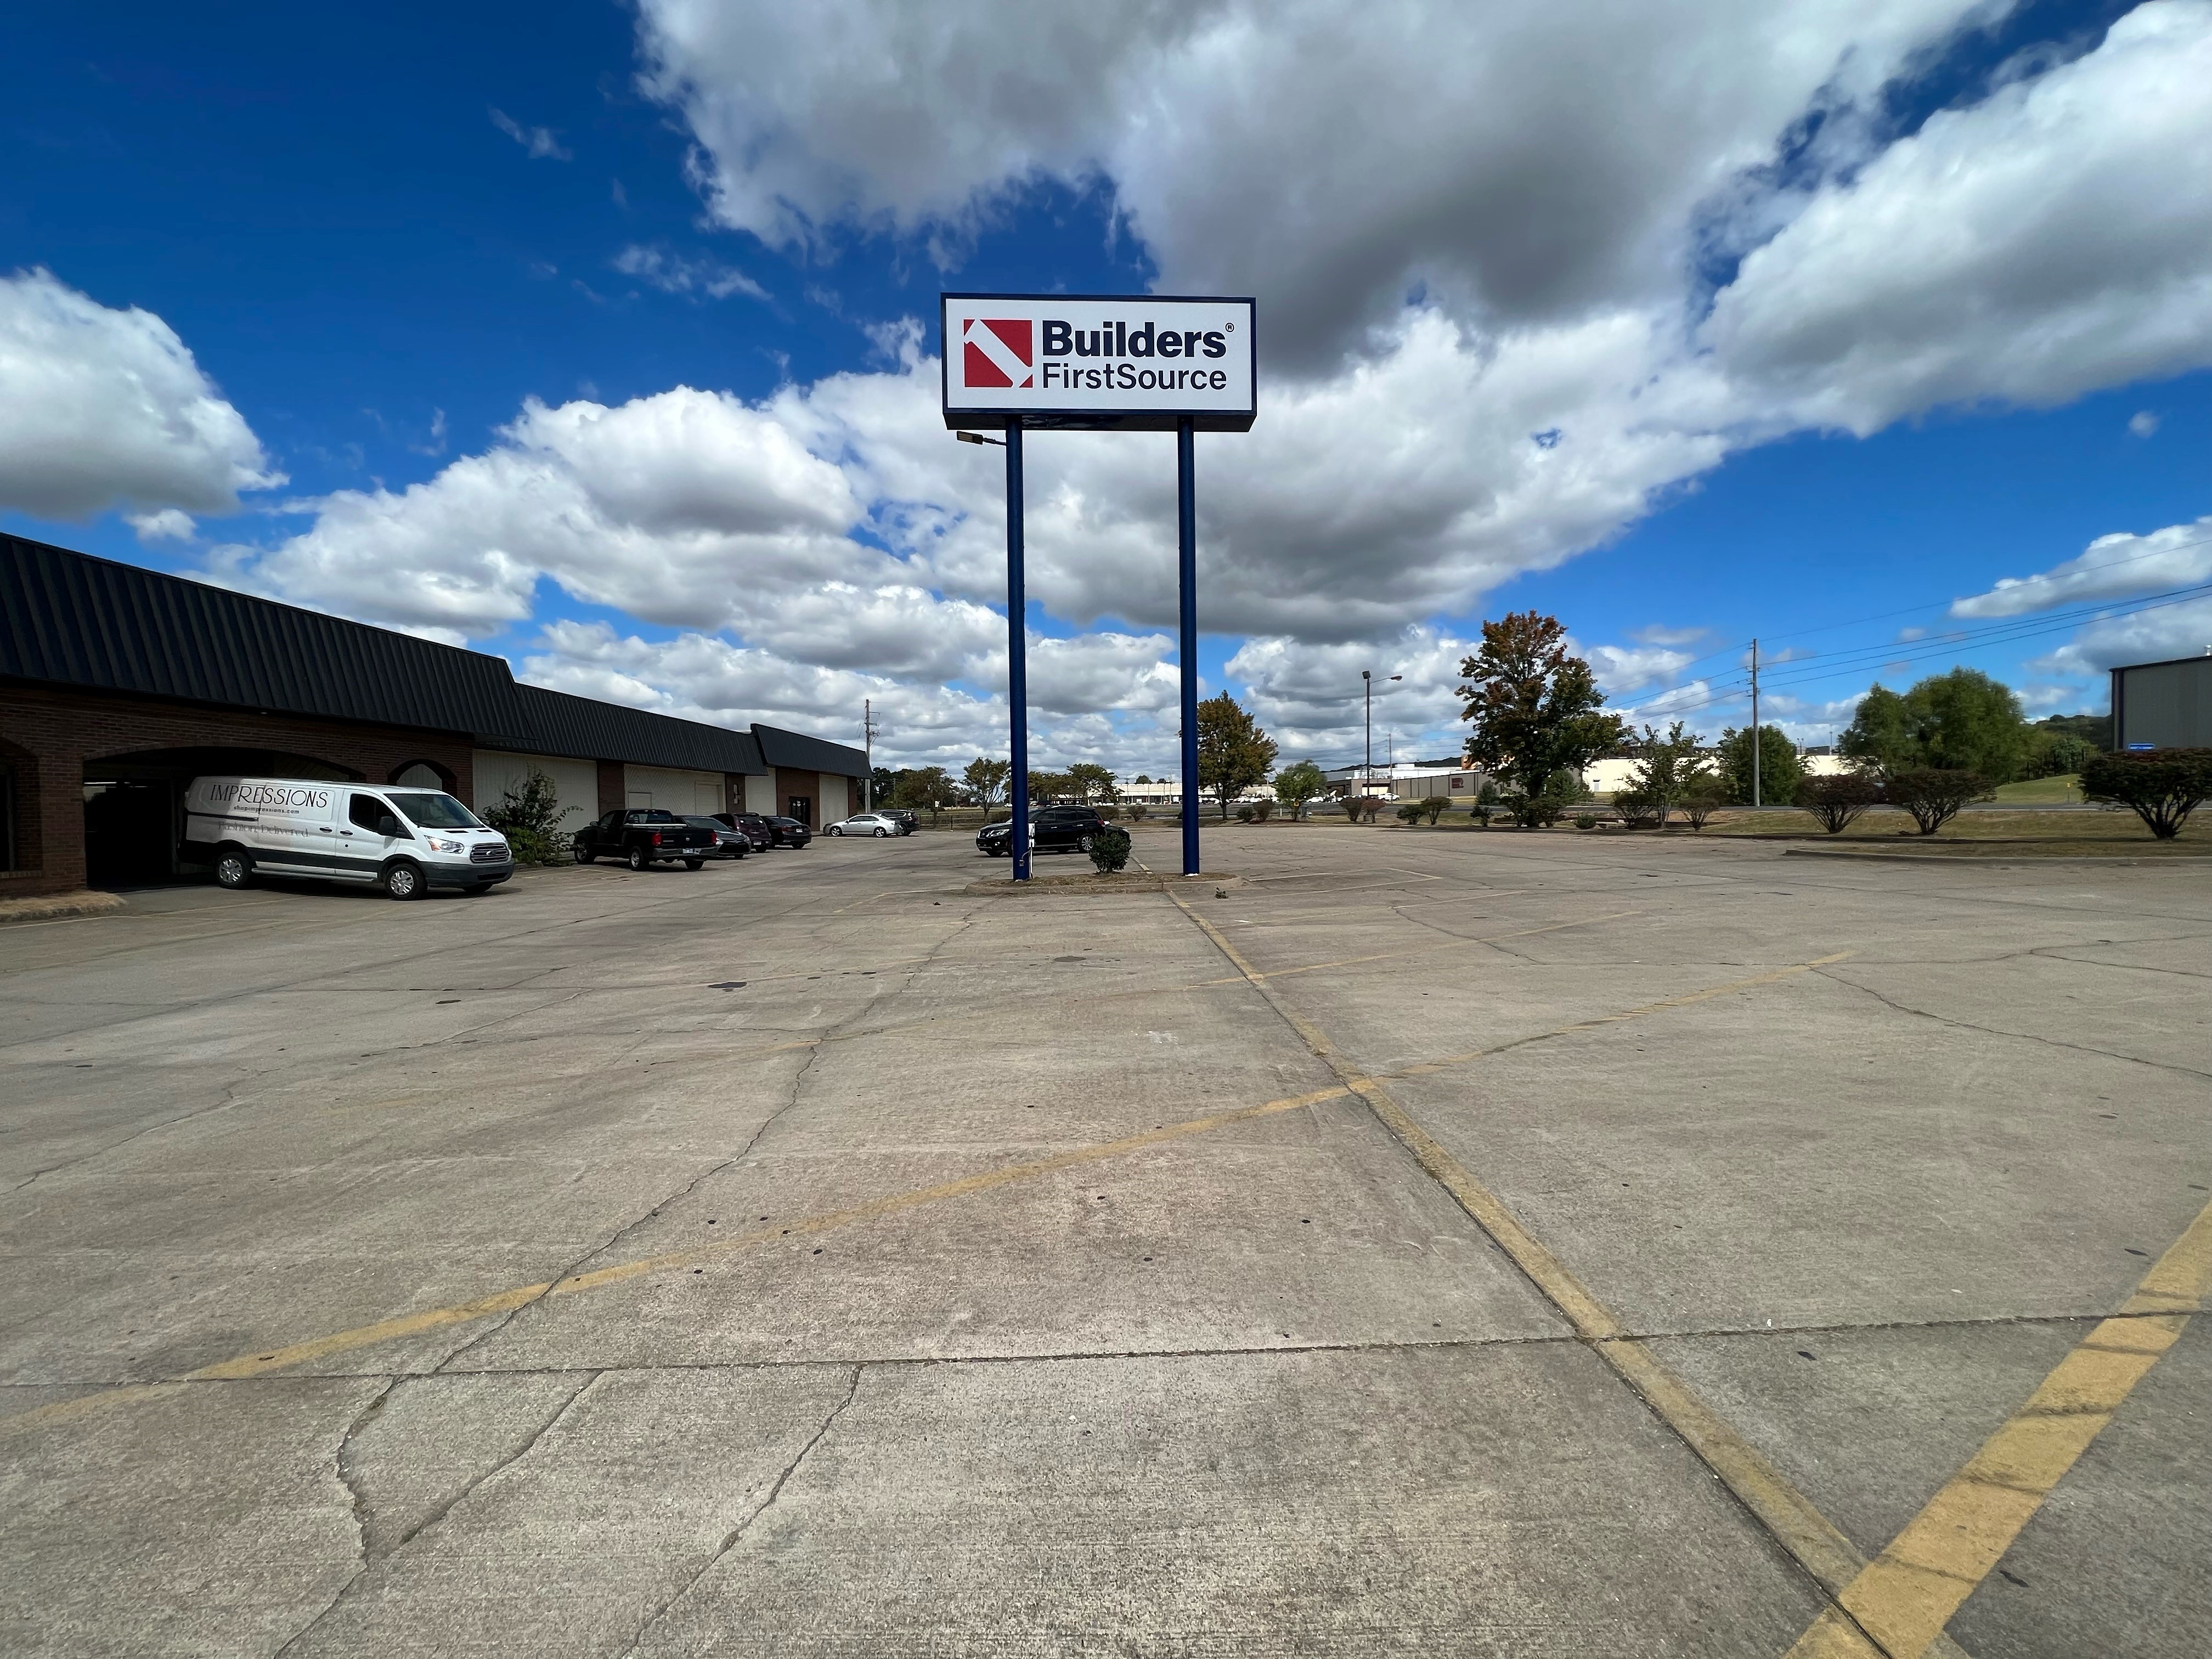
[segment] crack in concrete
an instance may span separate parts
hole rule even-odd
[[[776,1476],[763,1501],[738,1522],[696,1571],[676,1592],[666,1598],[643,1621],[618,1659],[632,1659],[652,1629],[726,1558],[758,1520],[777,1503],[787,1482],[826,1437],[836,1422],[854,1401],[866,1364],[854,1364],[852,1378],[845,1396],[835,1404],[812,1435]]]
[[[1853,981],[1832,969],[1824,968],[1813,970],[1822,977],[1868,995],[1896,1012],[1962,1030],[1971,1030],[1997,1037],[2042,1044],[2200,1079],[2212,1079],[2212,1073],[2029,1032],[2012,1031],[1935,1012],[1903,1003],[1873,987]]]
[[[53,1165],[41,1168],[0,1193],[0,1196],[11,1196],[46,1176],[59,1173],[114,1152],[144,1136],[208,1114],[232,1108],[243,1103],[234,1085],[223,1085],[226,1098],[144,1126],[116,1140]]]
[[[355,1437],[375,1416],[398,1382],[398,1376],[387,1376],[382,1386],[353,1418],[342,1432],[333,1454],[332,1474],[349,1498],[348,1516],[355,1530],[357,1565],[320,1610],[278,1648],[274,1659],[280,1659],[336,1609],[371,1567],[368,1547],[368,1509],[365,1497],[348,1471],[347,1455]]]

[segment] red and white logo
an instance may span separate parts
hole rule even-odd
[[[963,322],[963,385],[974,388],[1032,388],[1035,385],[1033,324],[1030,319],[1003,319],[969,318]]]

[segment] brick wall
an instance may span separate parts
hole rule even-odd
[[[470,802],[471,771],[470,739],[465,736],[270,714],[61,690],[0,685],[0,754],[12,763],[16,777],[18,871],[0,874],[0,895],[43,894],[81,889],[86,877],[82,793],[86,761],[145,750],[198,747],[242,747],[279,750],[313,757],[371,783],[387,783],[409,764],[422,761],[453,781],[453,793]]]

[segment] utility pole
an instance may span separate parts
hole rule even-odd
[[[1371,728],[1372,678],[1371,671],[1362,670],[1362,673],[1365,706],[1362,793],[1365,793],[1372,788],[1372,758]],[[1389,681],[1396,682],[1403,679],[1401,675],[1388,676]]]
[[[872,738],[876,732],[872,717],[872,699],[864,699],[864,744],[867,770],[864,781],[864,810],[872,811]]]
[[[1752,706],[1751,753],[1752,805],[1756,810],[1761,806],[1760,769],[1760,732],[1759,702],[1759,642],[1755,636],[1751,642],[1751,689]]]

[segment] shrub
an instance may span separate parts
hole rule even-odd
[[[1883,798],[1881,787],[1871,776],[1855,771],[1830,775],[1808,776],[1799,782],[1797,805],[1815,817],[1828,834],[1839,834]]]
[[[1126,866],[1131,854],[1131,839],[1127,831],[1117,824],[1110,823],[1091,836],[1089,854],[1096,871],[1102,874],[1117,872]]]
[[[1494,782],[1486,779],[1472,806],[1472,813],[1480,826],[1487,828],[1494,813],[1501,806],[1504,798]]]
[[[1400,805],[1396,809],[1395,815],[1401,822],[1410,825],[1419,822],[1423,814],[1423,808],[1419,803],[1409,801]]]
[[[1912,816],[1921,836],[1933,836],[1969,801],[1990,799],[1994,788],[1989,778],[1977,772],[1935,769],[1913,769],[1892,775],[1885,793],[1890,804],[1901,807]]]
[[[1363,818],[1371,824],[1386,802],[1383,798],[1370,796],[1352,797],[1344,803],[1346,817],[1356,823]]]
[[[484,813],[485,823],[505,836],[516,862],[543,865],[567,862],[570,856],[571,838],[559,834],[558,824],[566,812],[558,801],[556,786],[549,776],[534,767],[528,771],[520,793],[512,788],[504,792],[499,803]]]
[[[1133,822],[1144,822],[1148,815],[1148,808],[1143,802],[1137,802],[1129,808],[1129,817]]]
[[[1252,821],[1257,823],[1265,823],[1268,821],[1277,803],[1271,799],[1262,799],[1251,804]]]
[[[2212,793],[2212,750],[2173,748],[2142,753],[2114,753],[2098,756],[2082,765],[2080,775],[2083,796],[2089,800],[2127,807],[2135,811],[2157,839],[2170,840],[2177,836],[2194,809]]]
[[[1656,828],[1663,825],[1665,808],[1646,791],[1635,788],[1626,788],[1617,792],[1612,796],[1611,805],[1622,820],[1624,826],[1631,830]]]
[[[1419,803],[1421,810],[1427,822],[1432,825],[1437,822],[1447,804],[1445,798],[1441,796],[1429,796]]]
[[[1575,827],[1580,830],[1589,830],[1595,829],[1598,820],[1595,816],[1588,813],[1577,815],[1573,821]]]
[[[1237,806],[1235,815],[1238,822],[1248,824],[1255,822],[1255,813],[1254,806],[1249,804]]]
[[[1556,823],[1569,803],[1563,796],[1547,788],[1534,794],[1509,794],[1504,797],[1502,804],[1508,813],[1521,828],[1546,828]]]
[[[1686,795],[1677,803],[1678,808],[1687,819],[1693,831],[1702,831],[1713,812],[1724,804],[1717,790],[1705,789]]]

